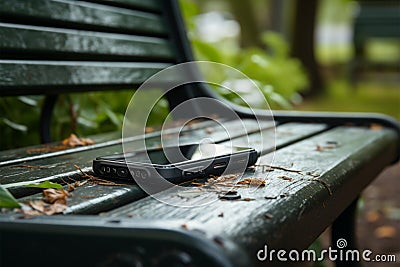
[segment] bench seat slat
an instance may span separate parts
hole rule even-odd
[[[133,185],[103,187],[105,186],[94,186],[89,184],[75,189],[73,198],[69,201],[68,208],[64,213],[68,214],[72,213],[77,214],[93,214],[106,211],[110,209],[118,207],[141,198],[145,197],[144,192],[140,190],[137,186]],[[288,124],[286,125],[278,126],[278,131],[282,131],[288,133],[285,137],[277,140],[277,145],[280,146],[299,140],[305,137],[318,132],[327,126],[318,124],[313,127],[307,128],[297,124]],[[31,199],[40,198],[40,194],[32,196],[29,196],[22,199],[23,201],[27,201]],[[264,136],[270,136],[274,131],[274,129],[267,129]],[[298,127],[299,131],[294,131],[289,134],[288,130],[294,130]],[[252,135],[257,136],[257,134],[249,134],[250,138]],[[265,150],[272,150],[271,146]],[[244,140],[239,137],[238,140]],[[235,143],[235,138],[233,140]]]
[[[28,1],[22,0],[5,0],[0,2],[0,21],[8,21],[25,24],[29,22],[35,25],[45,25],[52,26],[56,25],[62,27],[66,26],[70,28],[96,30],[114,32],[121,32],[142,33],[148,35],[165,35],[167,31],[160,15],[132,10],[103,5],[88,3],[81,1],[64,1],[32,0]],[[145,3],[150,1],[139,1]]]
[[[0,60],[0,89],[2,95],[13,95],[28,94],[26,95],[77,92],[85,88],[85,91],[110,89],[111,84],[115,88],[133,89],[143,82],[149,77],[171,65],[166,63],[138,63],[116,62],[92,62],[60,61],[38,61]],[[57,86],[57,90],[53,91],[55,86]]]
[[[267,177],[266,186],[257,189],[251,188],[235,188],[242,196],[254,199],[253,201],[222,201],[218,199],[216,194],[212,192],[215,201],[207,205],[189,209],[169,205],[149,197],[140,200],[109,212],[104,216],[128,216],[137,219],[147,219],[164,221],[180,219],[186,220],[189,229],[191,220],[201,224],[212,233],[228,237],[239,244],[250,253],[255,253],[266,244],[270,247],[275,247],[291,249],[296,248],[305,248],[323,231],[322,226],[330,224],[365,186],[379,173],[385,164],[389,164],[396,156],[396,148],[392,145],[398,138],[393,130],[385,129],[377,131],[364,128],[350,127],[339,127],[278,150],[275,155],[274,166],[279,166],[295,170],[301,170],[302,174],[278,170],[263,173],[261,168],[246,174],[252,177]],[[174,193],[164,191],[159,194],[159,198],[170,201],[178,199]],[[308,172],[322,175],[318,177],[334,193],[329,197],[329,191],[322,183],[310,180],[316,177],[304,174]],[[338,143],[337,147],[320,150],[316,149],[317,144],[323,146],[328,141]],[[200,196],[192,199],[185,200],[185,206],[202,201]],[[292,178],[292,182],[278,177],[283,175]],[[261,164],[270,155],[266,155],[260,159]],[[204,194],[205,198],[211,195]]]
[[[39,59],[44,60],[48,58],[57,58],[61,60],[75,59],[76,60],[100,60],[104,61],[109,60],[131,60],[138,59],[151,61],[155,60],[159,62],[167,60],[172,60],[174,55],[168,42],[166,39],[117,34],[98,33],[94,32],[72,30],[12,24],[0,23],[0,35],[8,37],[0,39],[0,49],[2,52],[2,58],[17,56],[24,59],[37,57]]]
[[[36,149],[38,148],[43,148],[43,146],[33,146],[8,150],[4,151],[0,151],[0,167],[3,166],[19,164],[26,162],[74,153],[82,151],[117,145],[121,143],[121,132],[117,131],[103,134],[99,134],[87,137],[91,139],[96,143],[93,145],[89,146],[69,148],[61,151],[49,152],[45,150]],[[176,125],[167,125],[166,130],[169,135],[180,131],[183,132],[197,130],[207,127],[213,126],[215,123],[209,120],[197,121],[191,124],[182,128],[177,128]],[[155,137],[160,135],[159,130],[145,134],[147,139]],[[47,144],[44,147],[52,147],[60,144],[58,141],[53,143]],[[130,142],[143,138],[143,136],[135,136],[130,138]]]
[[[9,188],[12,193],[17,196],[26,195],[26,193],[31,191],[29,188],[21,187],[22,184],[26,184],[48,180],[62,182],[62,179],[66,179],[70,176],[75,179],[79,179],[79,172],[74,168],[74,164],[79,165],[82,169],[87,170],[91,168],[92,160],[97,157],[122,152],[121,144],[119,140],[116,144],[96,149],[86,149],[79,152],[66,154],[58,156],[48,157],[44,159],[33,160],[6,166],[0,168],[2,175],[0,182],[5,188]],[[186,134],[179,137],[180,144],[187,144],[192,143],[197,139],[201,139],[207,137],[213,138],[214,142],[221,142],[229,139],[228,133],[220,125],[209,127],[212,131],[211,135],[209,130],[201,129],[190,131]],[[255,121],[249,120],[243,121],[246,128],[243,128],[241,124],[236,122],[228,122],[223,125],[230,131],[230,137],[237,137],[245,135],[248,132],[253,132],[260,127]],[[153,137],[146,139],[147,147],[157,147],[161,143],[159,133],[154,133]],[[272,124],[268,121],[263,128],[271,128]],[[22,165],[38,166],[35,168],[24,168]],[[168,144],[169,140],[174,140],[168,138],[164,141]],[[27,176],[25,171],[29,171],[29,175]],[[20,170],[17,174],[15,170]],[[171,134],[172,137],[177,134]]]

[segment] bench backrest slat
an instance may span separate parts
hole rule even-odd
[[[121,60],[125,61],[134,59],[139,60],[149,60],[153,58],[160,61],[173,61],[173,55],[168,41],[161,38],[137,36],[131,35],[85,31],[44,27],[0,23],[0,35],[8,37],[0,39],[0,46],[2,53],[2,58],[32,58],[36,57],[39,59],[63,59],[98,60],[101,54],[101,60]]]
[[[0,95],[53,94],[72,92],[110,89],[135,88],[156,72],[182,60],[176,42],[172,41],[175,29],[170,24],[164,2],[159,0],[146,1],[132,0],[109,1],[105,0],[87,1],[41,0],[5,0],[0,2]]]
[[[0,2],[0,16],[1,20],[7,20],[13,22],[24,24],[41,25],[46,25],[70,28],[105,31],[110,32],[118,32],[141,33],[147,35],[161,35],[165,36],[167,33],[167,29],[160,14],[97,4],[79,1],[71,1],[27,0],[4,0]]]

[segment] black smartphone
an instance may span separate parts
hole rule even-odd
[[[211,175],[220,175],[224,173],[233,173],[241,170],[244,171],[247,167],[255,164],[259,156],[258,152],[252,148],[226,146],[219,144],[189,144],[191,145],[175,146],[128,152],[129,153],[98,157],[93,162],[93,171],[99,176],[109,179],[129,180],[150,178],[151,174],[155,171],[166,180],[173,183],[177,183],[189,180],[193,178],[207,177]]]

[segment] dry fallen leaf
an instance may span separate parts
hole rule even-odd
[[[70,147],[85,146],[95,144],[93,143],[95,142],[88,138],[78,138],[75,134],[71,133],[69,137],[63,140],[62,143],[65,146]]]
[[[386,226],[381,226],[375,229],[374,234],[377,238],[393,238],[396,234],[396,230],[395,228],[391,226],[388,226],[384,225]]]
[[[243,185],[258,186],[264,186],[266,185],[266,181],[264,179],[254,178],[246,178],[242,180],[237,183]]]
[[[380,213],[378,211],[374,210],[371,210],[366,213],[366,217],[367,221],[372,223],[378,221],[380,217]]]
[[[253,201],[256,199],[247,197],[245,198],[243,198],[242,201]]]
[[[269,213],[264,214],[264,217],[267,219],[272,219],[273,217],[273,215]]]
[[[51,215],[61,213],[67,208],[67,205],[59,203],[55,203],[51,205],[50,205],[45,209],[44,214],[49,215]]]
[[[28,216],[39,215],[43,215],[43,214],[47,215],[51,215],[61,213],[67,208],[67,205],[60,203],[54,202],[56,203],[51,204],[45,203],[45,202],[41,200],[36,200],[38,201],[30,201],[28,206],[32,209],[26,208],[22,210],[22,211],[24,215],[30,215]]]
[[[45,189],[44,191],[43,189],[43,195],[44,199],[47,203],[54,204],[52,203],[64,204],[64,206],[67,202],[67,196],[69,196],[69,194],[66,190],[60,189],[59,190],[53,189]]]
[[[150,127],[145,127],[145,133],[150,133],[154,131],[154,128]]]
[[[94,141],[88,138],[78,138],[75,134],[71,133],[69,137],[63,140],[61,145],[46,145],[42,147],[29,149],[26,150],[27,153],[46,153],[60,151],[80,146],[84,146],[93,145]]]
[[[288,181],[292,182],[293,180],[293,178],[283,175],[282,176],[278,176],[277,178]]]
[[[383,128],[383,126],[379,124],[375,123],[371,123],[369,128],[372,130],[382,130]]]
[[[43,213],[45,209],[44,204],[45,203],[41,200],[37,200],[39,201],[30,201],[29,204],[33,209],[42,213]]]

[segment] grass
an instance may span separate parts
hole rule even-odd
[[[295,108],[298,110],[323,111],[363,112],[375,112],[389,115],[400,121],[400,84],[371,81],[365,82],[361,81],[356,85],[351,85],[348,81],[341,79],[335,79],[327,82],[327,88],[322,95],[311,99],[307,99]]]

